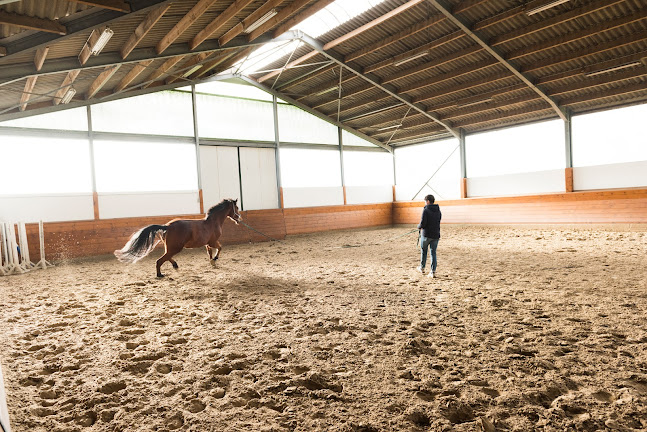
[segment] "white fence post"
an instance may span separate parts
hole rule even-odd
[[[20,263],[20,259],[18,251],[18,245],[16,241],[16,234],[13,222],[6,225],[7,228],[6,233],[8,238],[9,248],[11,259],[11,264],[10,273],[23,273],[27,270],[22,267]]]
[[[30,259],[29,248],[28,244],[26,231],[26,227],[24,222],[18,222],[18,229],[19,241],[21,257],[21,267],[26,270],[33,269],[35,265]]]
[[[40,261],[34,266],[44,268],[51,267],[54,265],[47,261],[45,257],[44,234],[44,229],[43,222],[42,219],[39,223],[39,230],[40,252]]]
[[[8,248],[6,244],[5,227],[4,229],[5,224],[0,221],[0,275],[7,275],[9,270]]]

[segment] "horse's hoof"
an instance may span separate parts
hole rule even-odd
[[[157,278],[162,278],[165,276],[163,274],[159,273],[158,275],[157,273]]]

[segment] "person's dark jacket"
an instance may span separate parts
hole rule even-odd
[[[431,204],[425,206],[423,210],[420,224],[418,225],[418,229],[422,229],[422,236],[427,238],[438,239],[440,238],[440,223],[442,215],[439,206],[436,204]]]

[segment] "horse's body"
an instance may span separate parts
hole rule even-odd
[[[237,200],[225,199],[220,203],[210,208],[205,218],[201,220],[177,219],[171,221],[165,225],[151,225],[143,228],[133,234],[123,249],[113,252],[120,261],[133,263],[148,255],[161,240],[165,246],[165,254],[156,261],[157,277],[163,277],[159,267],[168,260],[177,269],[179,265],[171,258],[185,248],[193,248],[206,246],[211,264],[215,266],[216,261],[222,248],[218,240],[222,234],[222,229],[224,222],[227,217],[237,223],[242,220],[237,207]],[[215,248],[215,256],[212,254]]]

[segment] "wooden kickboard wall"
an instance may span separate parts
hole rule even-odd
[[[384,204],[315,207],[302,209],[285,209],[257,210],[240,212],[244,222],[264,234],[274,239],[284,239],[286,235],[341,229],[347,229],[388,225],[392,224],[392,203]],[[104,220],[60,222],[45,223],[45,252],[47,260],[56,260],[107,254],[121,248],[135,231],[152,224],[164,224],[175,218],[202,219],[202,215],[182,215],[174,216],[125,218]],[[220,241],[223,245],[265,241],[270,241],[268,237],[253,231],[241,224],[237,225],[227,218]],[[31,261],[36,262],[40,259],[38,232],[38,224],[26,224]]]
[[[624,190],[561,193],[529,196],[480,198],[438,201],[443,213],[443,223],[475,224],[554,223],[590,223],[594,224],[621,223],[647,223],[647,189],[628,189]],[[287,235],[335,230],[418,223],[423,203],[418,201],[375,204],[347,205],[246,211],[241,213],[245,222],[257,230],[274,239],[283,239]],[[108,254],[122,247],[134,231],[151,224],[163,224],[175,218],[201,219],[202,215],[182,215],[178,216],[126,218],[118,219],[45,223],[45,243],[47,259],[54,260]],[[269,238],[227,220],[221,241],[224,245],[249,242],[269,241]],[[35,262],[39,259],[38,242],[38,224],[27,224],[27,230],[31,259]]]
[[[437,202],[441,207],[444,223],[485,223],[489,224],[504,223],[563,223],[567,224],[576,223],[647,223],[647,189],[628,189],[630,190],[578,192],[526,196],[487,198],[473,198]],[[411,224],[419,222],[422,202],[396,202],[393,206],[393,224]]]

